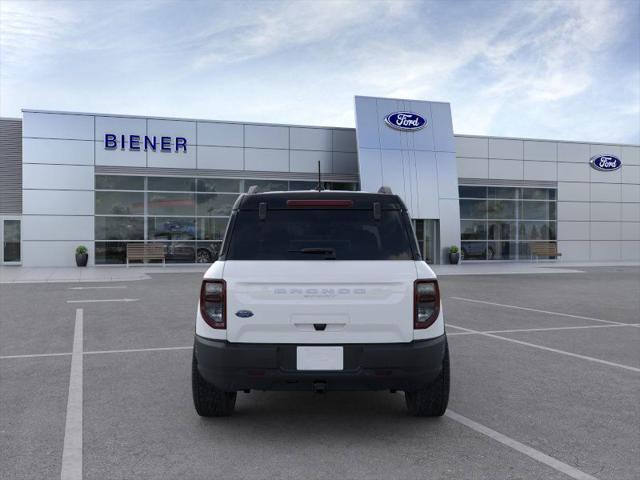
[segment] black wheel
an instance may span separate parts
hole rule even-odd
[[[199,249],[197,252],[196,262],[199,263],[212,263],[212,259],[213,259],[211,252],[205,249]]]
[[[438,376],[432,383],[423,389],[413,392],[405,392],[405,397],[407,408],[410,414],[417,416],[435,417],[444,415],[447,408],[449,396],[450,377],[449,354],[448,345],[445,345],[445,352],[441,372]]]
[[[233,413],[235,407],[237,392],[226,392],[218,389],[204,380],[198,371],[196,359],[194,353],[192,363],[192,390],[194,404],[197,414],[204,417],[213,417],[228,416]]]

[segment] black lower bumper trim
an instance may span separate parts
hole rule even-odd
[[[207,339],[196,336],[194,350],[199,372],[206,381],[225,391],[251,390],[361,390],[398,390],[413,391],[421,389],[433,381],[441,371],[446,348],[446,334],[436,338],[400,344],[342,344],[344,351],[344,369],[340,371],[300,371],[296,369],[296,344],[246,344]]]

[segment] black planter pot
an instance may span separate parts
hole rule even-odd
[[[76,257],[76,263],[78,267],[86,267],[88,262],[88,253],[83,253],[85,254],[76,254],[75,259]]]
[[[458,252],[454,253],[449,253],[449,259],[451,264],[458,264],[460,259],[460,253]]]

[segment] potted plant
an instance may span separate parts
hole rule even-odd
[[[459,250],[457,246],[454,245],[449,248],[449,260],[451,264],[458,264],[460,259],[460,255]]]
[[[75,253],[75,255],[76,263],[78,267],[86,267],[88,260],[88,251],[85,245],[80,245],[76,248]]]

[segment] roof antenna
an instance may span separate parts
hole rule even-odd
[[[318,165],[318,182],[317,189],[318,191],[322,191],[323,190],[322,186],[321,177],[321,163],[319,159],[317,163]]]

